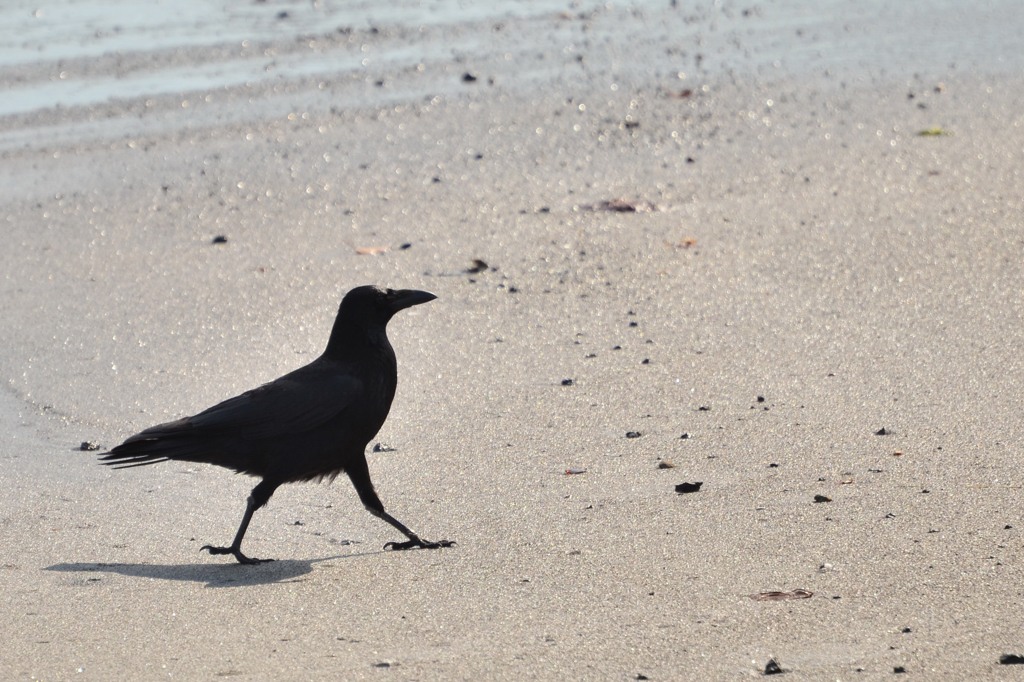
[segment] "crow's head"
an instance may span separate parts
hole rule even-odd
[[[406,308],[431,301],[437,298],[433,293],[417,290],[393,290],[370,285],[354,288],[345,295],[339,310],[339,318],[367,326],[386,325],[394,314]]]

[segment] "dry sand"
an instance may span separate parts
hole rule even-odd
[[[774,657],[792,679],[876,679],[902,668],[924,679],[1020,679],[1024,667],[998,665],[1002,653],[1024,654],[1024,513],[1021,462],[1024,403],[1024,86],[1019,75],[947,73],[775,79],[729,72],[609,88],[600,78],[524,93],[480,80],[461,95],[295,114],[4,153],[0,352],[0,525],[3,679],[724,679],[757,674]],[[246,551],[277,562],[248,568],[197,552],[200,545],[230,540],[252,481],[213,467],[175,463],[127,471],[106,471],[78,443],[112,444],[144,427],[196,411],[305,363],[321,351],[343,292],[368,282],[432,290],[440,299],[393,320],[389,331],[399,359],[399,395],[379,439],[397,450],[368,455],[377,488],[390,512],[430,539],[456,539],[457,547],[433,552],[382,553],[395,532],[362,510],[348,482],[283,487],[252,523]],[[809,600],[752,601],[752,593],[796,589],[814,592]],[[639,213],[600,210],[614,198],[633,202]],[[676,495],[675,484],[702,480],[698,494]],[[493,268],[467,275],[474,258]],[[917,136],[937,125],[952,135]]]

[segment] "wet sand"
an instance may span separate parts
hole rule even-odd
[[[1013,72],[839,70],[806,75],[697,70],[683,79],[661,67],[625,79],[599,68],[576,81],[566,72],[532,92],[453,59],[442,94],[344,106],[296,96],[285,110],[65,141],[40,141],[4,151],[1,348],[0,544],[5,678],[239,678],[718,679],[755,674],[773,657],[792,679],[876,679],[902,669],[929,677],[1009,679],[1021,671],[998,663],[1001,654],[1023,654],[1021,426],[1024,403],[1024,230],[1022,184],[1024,82]],[[146,426],[196,411],[303,364],[321,351],[343,292],[368,282],[432,290],[440,299],[394,319],[389,330],[399,361],[399,394],[379,439],[397,449],[368,455],[377,489],[389,511],[428,538],[457,540],[451,550],[396,553],[379,551],[396,533],[361,509],[349,483],[284,486],[253,522],[245,548],[273,564],[245,568],[198,552],[199,545],[229,541],[253,481],[212,467],[174,463],[127,471],[106,471],[78,443],[112,444]],[[814,592],[808,600],[754,601],[748,595],[800,589]],[[98,107],[97,119],[118,121],[130,103]],[[78,124],[90,117],[59,111],[54,120]],[[676,494],[683,481],[703,481],[698,493]],[[491,267],[469,274],[475,258]]]

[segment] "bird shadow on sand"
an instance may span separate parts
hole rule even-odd
[[[205,583],[208,588],[240,587],[301,582],[302,577],[312,572],[314,564],[340,559],[350,559],[378,554],[382,551],[373,551],[306,560],[279,560],[253,565],[244,565],[236,563],[206,564],[137,564],[115,563],[60,563],[41,569],[47,571],[70,573],[114,573],[129,577]],[[94,582],[100,578],[88,578]]]

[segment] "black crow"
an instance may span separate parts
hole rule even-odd
[[[232,554],[243,565],[262,561],[242,554],[241,544],[254,512],[266,503],[279,485],[290,482],[332,480],[343,471],[348,475],[366,509],[403,533],[409,541],[385,544],[384,549],[434,548],[451,546],[451,541],[427,542],[386,512],[372,485],[364,450],[383,424],[389,412],[397,385],[396,357],[386,335],[386,325],[396,312],[437,298],[425,291],[382,289],[371,285],[352,289],[342,300],[325,352],[313,362],[260,387],[220,403],[196,415],[146,429],[100,457],[104,464],[124,468],[174,460],[210,463],[263,479],[249,495],[245,514],[230,547],[203,546],[212,554]]]

